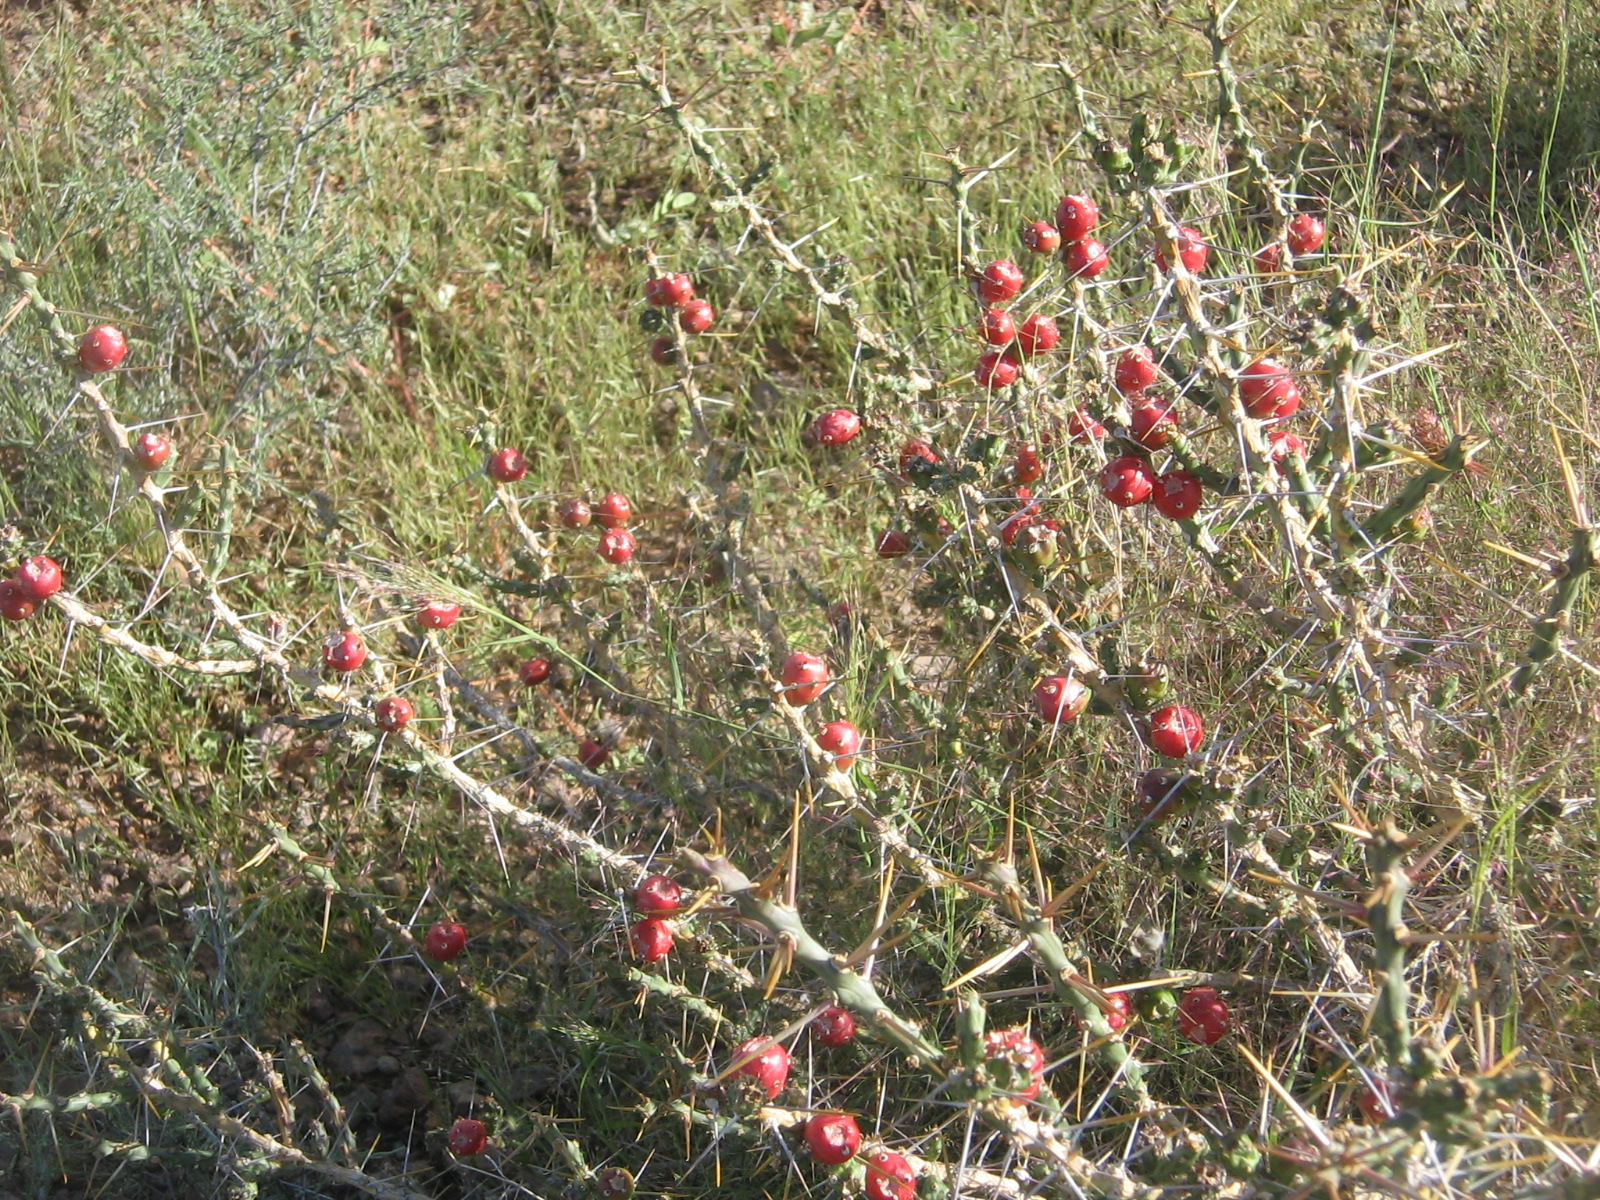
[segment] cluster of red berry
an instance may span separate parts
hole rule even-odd
[[[779,677],[784,701],[795,707],[804,707],[817,700],[832,683],[830,671],[824,658],[807,652],[797,651],[790,654],[780,666]],[[858,730],[850,721],[840,719],[824,724],[815,736],[821,749],[834,757],[834,764],[840,771],[850,771],[862,746],[862,738]]]
[[[1021,293],[1025,280],[1021,269],[1011,260],[996,260],[986,266],[976,282],[977,294],[986,307],[979,320],[978,331],[981,340],[995,348],[981,355],[974,371],[974,381],[986,390],[1008,387],[1017,380],[1022,362],[1054,349],[1061,339],[1056,320],[1045,314],[1035,312],[1018,325],[1010,312],[999,306],[1010,302]]]
[[[603,529],[597,548],[601,558],[614,565],[623,565],[631,559],[636,549],[636,542],[627,525],[632,516],[632,507],[628,497],[620,493],[613,492],[606,495],[592,507],[582,498],[569,498],[559,506],[559,520],[565,528],[577,530],[588,526],[592,520],[598,523]]]
[[[655,308],[677,312],[680,328],[688,335],[699,335],[709,330],[715,321],[715,308],[706,300],[696,297],[693,283],[687,274],[679,273],[666,273],[650,278],[645,285],[644,296],[647,304]],[[664,335],[655,339],[650,346],[650,354],[653,361],[660,365],[674,365],[677,360],[677,346],[674,337]]]
[[[864,1140],[856,1119],[848,1113],[834,1111],[813,1113],[804,1123],[802,1136],[814,1160],[828,1166],[842,1165],[856,1157]],[[782,1044],[758,1037],[746,1040],[734,1049],[727,1074],[753,1079],[768,1100],[775,1099],[786,1086],[792,1057]],[[878,1148],[861,1158],[865,1168],[864,1191],[869,1200],[912,1200],[916,1191],[917,1173],[905,1156],[887,1148]],[[829,1013],[838,1013],[848,1021],[849,1032],[853,1034],[854,1022],[843,1009],[831,1008],[816,1019],[819,1026]],[[825,1045],[842,1045],[848,1036],[831,1041],[819,1033]]]
[[[10,577],[0,581],[0,617],[13,621],[22,621],[32,616],[39,605],[62,589],[63,578],[60,566],[52,559],[42,554],[22,561]]]
[[[342,675],[360,670],[367,660],[368,650],[360,633],[353,629],[346,629],[330,635],[324,642],[321,653],[324,665]],[[373,709],[374,723],[383,731],[393,733],[403,730],[415,716],[414,705],[402,696],[388,696],[377,701]],[[414,618],[417,625],[427,632],[450,629],[460,618],[461,605],[448,601],[426,600],[417,609]],[[531,687],[543,683],[551,674],[554,666],[547,658],[538,657],[522,662],[518,670],[520,681]],[[595,738],[584,738],[579,744],[578,759],[586,768],[596,769],[606,761],[611,751]],[[629,507],[626,498],[612,494],[601,505],[610,514],[626,513]],[[585,504],[585,524],[589,518]]]
[[[1297,257],[1316,253],[1322,248],[1325,238],[1325,227],[1322,220],[1310,213],[1298,213],[1290,220],[1285,239],[1290,253]],[[1273,242],[1258,250],[1254,257],[1259,270],[1267,274],[1277,273],[1282,267],[1281,243]]]
[[[669,916],[680,909],[682,901],[682,887],[668,875],[652,874],[641,881],[634,893],[634,909],[643,915],[629,930],[630,944],[636,957],[646,962],[658,961],[670,953],[674,943],[675,927]]]
[[[633,513],[627,497],[619,493],[609,493],[593,509],[581,498],[568,499],[559,507],[560,522],[568,529],[588,527],[592,518],[604,528],[596,549],[601,558],[614,565],[623,565],[631,559],[636,549],[635,539],[626,525]],[[513,447],[504,447],[491,454],[485,472],[497,483],[508,484],[520,481],[527,475],[527,461],[521,451]]]

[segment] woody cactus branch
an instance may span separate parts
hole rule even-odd
[[[719,462],[718,443],[705,416],[703,398],[688,362],[686,337],[680,325],[673,324],[678,366],[677,385],[690,411],[693,443],[702,460],[704,483],[713,498],[726,565],[774,661],[782,661],[789,649],[765,587],[749,560],[743,541],[744,515]],[[914,847],[897,827],[869,809],[850,778],[817,743],[799,709],[778,695],[775,706],[791,727],[820,773],[824,786],[849,804],[852,812],[891,852],[911,866],[929,886],[943,886],[951,881],[926,854]],[[658,268],[653,254],[646,257],[652,273]]]
[[[959,1069],[915,1024],[893,1012],[869,981],[841,963],[808,934],[794,909],[756,896],[754,883],[724,858],[710,857],[689,849],[681,855],[684,865],[713,879],[722,892],[732,897],[741,915],[766,929],[832,989],[839,1000],[882,1038],[929,1067]],[[1097,1194],[1132,1198],[1138,1191],[1123,1172],[1096,1166],[1070,1146],[1053,1126],[1030,1117],[1024,1107],[1000,1097],[977,1106],[985,1122],[1005,1135],[1019,1152],[1041,1159],[1068,1176],[1076,1189],[1092,1185]]]
[[[83,1112],[111,1108],[123,1104],[127,1098],[116,1092],[82,1092],[60,1098],[34,1093],[15,1095],[0,1092],[0,1108],[10,1109],[14,1112],[44,1112],[56,1115],[72,1115]]]
[[[402,1181],[377,1179],[361,1170],[315,1158],[295,1146],[262,1133],[222,1109],[222,1097],[200,1069],[182,1064],[182,1051],[154,1029],[147,1018],[112,1001],[79,979],[19,913],[10,913],[14,930],[35,955],[35,966],[46,986],[83,1006],[85,1019],[82,1036],[101,1056],[120,1067],[154,1107],[193,1118],[244,1152],[280,1169],[301,1169],[382,1200],[430,1200],[429,1195]],[[134,1060],[120,1038],[128,1034],[147,1039],[156,1066],[147,1068]]]
[[[857,343],[900,373],[912,392],[930,391],[934,384],[913,362],[908,352],[866,322],[852,296],[827,286],[815,270],[802,261],[789,243],[785,242],[761,205],[751,196],[706,135],[675,98],[659,73],[640,60],[633,69],[638,81],[653,93],[659,110],[681,134],[727,194],[727,202],[740,211],[750,229],[765,243],[785,271],[801,277],[819,304],[850,326]]]
[[[138,489],[158,526],[170,556],[202,594],[213,617],[261,669],[280,676],[290,686],[369,729],[376,729],[369,710],[343,686],[323,683],[315,673],[291,663],[276,640],[253,631],[222,595],[215,573],[195,554],[166,504],[166,494],[149,473],[136,471]],[[526,833],[574,853],[580,859],[609,868],[630,881],[643,876],[638,864],[556,819],[522,808],[462,769],[454,758],[441,753],[414,729],[389,735],[416,755],[427,769],[487,811]],[[91,403],[99,417],[102,435],[114,457],[123,463],[134,464],[130,438],[98,386],[79,370],[74,389]],[[9,282],[23,289],[53,337],[62,342],[64,331],[54,308],[39,294],[36,277],[22,269],[13,243],[0,239],[0,256]],[[105,639],[156,665],[162,665],[163,652],[114,633]],[[596,778],[572,760],[556,759],[552,764],[582,781]],[[51,599],[70,617],[93,615],[59,594]],[[383,680],[389,668],[375,655],[368,660],[375,679]],[[233,663],[214,673],[243,674],[242,664]],[[88,622],[98,632],[107,626]]]

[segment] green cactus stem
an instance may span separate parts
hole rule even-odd
[[[1535,622],[1533,639],[1512,678],[1506,703],[1523,696],[1544,663],[1558,653],[1562,633],[1570,627],[1572,612],[1581,599],[1600,552],[1600,531],[1593,527],[1574,528],[1567,557],[1560,568],[1560,574],[1545,614]]]
[[[1367,843],[1367,859],[1376,885],[1366,917],[1373,936],[1375,961],[1382,976],[1373,1014],[1373,1024],[1390,1062],[1410,1074],[1415,1066],[1409,1018],[1409,993],[1406,975],[1404,906],[1410,880],[1401,860],[1410,847],[1409,839],[1402,836],[1393,822],[1387,822]]]
[[[1083,976],[1072,962],[1052,923],[1025,897],[1013,866],[1005,860],[994,860],[986,866],[983,879],[998,891],[1002,909],[1027,939],[1031,950],[1047,971],[1055,994],[1070,1005],[1091,1036],[1100,1044],[1098,1052],[1102,1062],[1118,1075],[1119,1087],[1143,1110],[1153,1104],[1146,1084],[1143,1064],[1133,1056],[1119,1033],[1111,1028],[1096,996],[1084,984]]]
[[[1130,185],[1133,161],[1127,150],[1104,133],[1079,75],[1067,61],[1061,59],[1055,67],[1066,81],[1077,117],[1090,146],[1091,155],[1106,177],[1113,190],[1120,192],[1127,191]]]
[[[1428,466],[1410,479],[1387,505],[1361,523],[1360,527],[1373,546],[1387,540],[1402,522],[1420,509],[1442,482],[1466,469],[1477,447],[1469,443],[1463,436],[1457,435],[1449,443],[1434,465]]]
[[[942,1049],[928,1038],[915,1023],[896,1014],[883,999],[871,982],[843,962],[807,932],[796,910],[757,895],[755,883],[723,857],[709,857],[694,850],[684,850],[680,857],[685,866],[712,879],[721,892],[731,897],[741,916],[767,929],[778,942],[790,948],[796,960],[806,966],[832,990],[842,1005],[864,1021],[868,1029],[921,1062],[935,1068],[945,1059]]]
[[[1239,96],[1238,79],[1233,69],[1229,48],[1231,37],[1226,30],[1226,22],[1236,6],[1231,2],[1224,8],[1213,2],[1208,6],[1206,27],[1217,88],[1218,126],[1244,159],[1250,180],[1263,191],[1282,229],[1294,213],[1285,185],[1272,171],[1246,120]]]

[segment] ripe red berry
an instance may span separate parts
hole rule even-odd
[[[1088,444],[1093,441],[1103,439],[1106,435],[1106,428],[1084,409],[1080,407],[1069,414],[1066,420],[1066,427],[1070,440],[1077,444]]]
[[[641,912],[654,914],[676,912],[681,906],[682,888],[672,877],[661,874],[652,874],[642,879],[635,890],[634,907]]]
[[[741,1043],[733,1052],[729,1065],[740,1064],[731,1073],[736,1076],[749,1076],[760,1084],[769,1100],[775,1098],[786,1084],[790,1069],[790,1055],[784,1046],[775,1042],[768,1044],[768,1039],[757,1037]]]
[[[1304,458],[1307,451],[1307,445],[1298,435],[1286,429],[1278,428],[1269,432],[1269,453],[1273,462],[1281,462],[1293,454]]]
[[[451,961],[460,956],[465,950],[468,933],[460,923],[440,921],[430,927],[424,939],[424,952],[428,957],[441,962]]]
[[[992,1066],[1003,1066],[1003,1070],[994,1072],[1013,1098],[1023,1101],[1031,1101],[1037,1097],[1042,1087],[1046,1060],[1042,1049],[1023,1027],[1001,1030],[990,1030],[985,1034],[984,1060]]]
[[[373,712],[374,721],[378,728],[386,732],[397,732],[409,724],[414,715],[413,705],[403,697],[391,696],[380,700],[375,704]]]
[[[1149,464],[1143,460],[1132,456],[1123,456],[1112,460],[1103,468],[1098,477],[1098,485],[1103,495],[1120,507],[1132,507],[1148,500],[1155,488],[1156,476]]]
[[[166,463],[172,451],[172,442],[167,436],[155,431],[145,431],[132,445],[131,450],[132,458],[138,468],[146,472],[156,471]]]
[[[519,666],[518,673],[522,683],[531,687],[544,682],[550,675],[552,668],[550,661],[542,657],[536,657],[525,661]]]
[[[1200,232],[1190,227],[1181,227],[1176,240],[1179,259],[1188,272],[1199,275],[1204,269],[1208,259],[1209,249]],[[1163,271],[1167,271],[1169,267],[1168,260],[1158,247],[1155,252],[1156,265]]]
[[[904,531],[890,528],[881,532],[875,543],[875,551],[879,558],[890,559],[902,557],[910,553],[912,547],[910,538]]]
[[[1047,315],[1035,313],[1029,316],[1018,329],[1016,341],[1013,348],[1029,358],[1045,353],[1055,348],[1059,343],[1061,335],[1056,321]]]
[[[1159,822],[1174,814],[1183,802],[1186,781],[1190,778],[1174,770],[1159,768],[1143,772],[1137,781],[1135,801],[1142,817],[1152,822]]]
[[[1107,993],[1107,1001],[1110,1007],[1104,1014],[1107,1024],[1113,1032],[1119,1031],[1126,1027],[1132,1015],[1132,1007],[1127,992]]]
[[[1023,273],[1015,263],[1009,260],[995,260],[986,266],[978,279],[978,294],[984,302],[992,305],[1005,303],[1015,298],[1021,291],[1024,283]]]
[[[418,611],[416,615],[417,624],[424,629],[438,630],[450,628],[458,619],[461,611],[461,605],[443,601],[428,601]]]
[[[527,472],[527,462],[521,451],[509,446],[498,450],[490,457],[487,467],[488,475],[497,482],[506,483],[515,482],[524,478]]]
[[[980,356],[974,371],[974,379],[978,386],[987,389],[997,389],[1009,386],[1017,380],[1019,369],[1017,363],[1000,351],[991,351]]]
[[[11,621],[22,621],[32,616],[38,607],[15,579],[8,578],[0,581],[0,618]]]
[[[693,283],[685,273],[667,273],[648,280],[645,285],[645,298],[647,303],[658,307],[681,308],[692,300],[694,293]]]
[[[991,345],[1006,346],[1016,338],[1016,326],[1013,316],[1004,309],[992,307],[985,310],[980,319],[977,330],[981,339]]]
[[[570,529],[578,529],[590,525],[592,512],[587,502],[580,498],[569,498],[561,503],[558,508],[558,517],[564,527]]]
[[[1150,719],[1150,742],[1158,753],[1171,758],[1182,758],[1199,749],[1204,739],[1204,725],[1198,714],[1183,705],[1167,705],[1152,713]]]
[[[867,1200],[914,1200],[916,1193],[917,1172],[903,1155],[889,1150],[879,1150],[867,1156],[864,1160],[866,1168],[864,1190]]]
[[[1254,260],[1259,271],[1264,274],[1276,274],[1281,268],[1281,261],[1282,249],[1279,243],[1273,242],[1263,247],[1255,253]]]
[[[363,640],[358,632],[349,629],[328,636],[323,645],[322,656],[325,665],[339,672],[348,673],[358,670],[366,660],[368,653]]]
[[[911,439],[904,444],[899,455],[899,470],[902,475],[911,475],[913,460],[920,459],[929,464],[937,464],[940,460],[928,442],[920,439]]]
[[[578,759],[582,766],[592,771],[596,770],[606,762],[611,754],[609,748],[593,738],[585,738],[580,743],[578,750]]]
[[[460,1118],[454,1122],[447,1134],[447,1142],[451,1151],[458,1156],[471,1157],[482,1153],[487,1144],[487,1133],[485,1125],[481,1121],[471,1118]]]
[[[861,426],[861,418],[850,409],[838,408],[821,414],[813,424],[813,433],[817,442],[826,446],[837,446],[846,444],[859,434]]]
[[[1143,345],[1137,345],[1124,350],[1118,359],[1113,372],[1113,381],[1118,391],[1127,397],[1133,397],[1161,380],[1161,371],[1150,348]]]
[[[625,495],[613,492],[604,496],[594,508],[593,513],[595,519],[606,529],[616,529],[625,526],[632,517],[631,503]]]
[[[667,921],[654,917],[647,917],[635,922],[629,930],[630,946],[635,956],[646,962],[656,962],[667,956],[673,947],[674,934]]]
[[[1247,413],[1256,418],[1288,417],[1298,410],[1301,401],[1298,389],[1288,369],[1271,359],[1261,359],[1244,368],[1239,377],[1239,393]]]
[[[606,1167],[597,1172],[595,1178],[596,1193],[600,1200],[630,1200],[634,1194],[636,1181],[630,1172],[620,1167]]]
[[[780,681],[784,688],[784,698],[791,705],[797,707],[807,705],[818,698],[830,683],[829,669],[823,659],[810,653],[796,651],[788,656],[780,668]]]
[[[1029,484],[1041,478],[1044,469],[1036,447],[1033,443],[1023,443],[1018,447],[1013,466],[1013,473],[1018,483]]]
[[[1176,1015],[1177,1029],[1183,1037],[1198,1044],[1211,1045],[1218,1041],[1227,1033],[1229,1025],[1229,1010],[1214,988],[1199,987],[1188,990],[1179,1002]]]
[[[1070,243],[1083,241],[1098,223],[1099,211],[1097,204],[1087,196],[1067,193],[1059,202],[1056,214],[1056,225],[1063,240]]]
[[[688,334],[695,335],[703,333],[713,325],[715,320],[715,310],[710,303],[702,299],[694,299],[682,306],[679,319],[680,326]]]
[[[85,372],[100,373],[111,371],[121,364],[127,354],[127,344],[125,336],[117,327],[108,324],[92,328],[83,334],[78,345],[78,363]]]
[[[1025,509],[1009,517],[1001,523],[999,530],[1004,545],[1008,547],[1014,546],[1019,536],[1029,527],[1035,523],[1037,513],[1031,509]]]
[[[1357,1098],[1358,1105],[1366,1121],[1371,1124],[1378,1125],[1385,1124],[1394,1117],[1396,1110],[1392,1086],[1384,1079],[1374,1075],[1368,1077],[1368,1082],[1360,1088]]]
[[[1090,698],[1089,690],[1078,681],[1064,675],[1054,675],[1043,678],[1033,689],[1034,702],[1042,719],[1049,725],[1063,724],[1074,720],[1086,709]]]
[[[853,765],[862,742],[860,732],[849,721],[837,720],[824,725],[817,735],[816,740],[822,749],[836,756],[835,765],[842,771],[848,771]]]
[[[614,565],[622,565],[631,560],[636,548],[635,540],[630,532],[625,528],[605,529],[600,538],[598,544],[598,553],[604,560]]]
[[[1287,243],[1292,253],[1298,256],[1313,254],[1322,248],[1325,238],[1325,228],[1323,222],[1311,213],[1299,213],[1290,220],[1287,235]]]
[[[1045,221],[1036,221],[1025,227],[1022,234],[1022,240],[1025,247],[1033,252],[1041,254],[1050,254],[1055,252],[1061,244],[1061,235],[1056,227]]]
[[[1131,406],[1129,432],[1134,440],[1147,448],[1156,449],[1166,446],[1177,429],[1177,422],[1170,401],[1159,397],[1143,396]]]
[[[652,361],[661,366],[674,366],[678,364],[679,358],[677,343],[672,337],[663,335],[656,338],[650,344],[649,351]]]
[[[837,1165],[846,1162],[856,1154],[862,1142],[861,1130],[853,1117],[844,1113],[820,1113],[812,1116],[806,1122],[804,1136],[808,1149],[818,1162],[828,1165]]]
[[[854,1038],[856,1031],[856,1023],[852,1013],[836,1004],[824,1009],[813,1021],[811,1027],[814,1037],[823,1045],[830,1048],[838,1048],[846,1044]]]
[[[1160,514],[1172,520],[1183,520],[1194,516],[1199,510],[1202,500],[1202,485],[1198,477],[1184,469],[1177,469],[1160,475],[1150,501]]]
[[[61,590],[64,581],[60,565],[48,556],[38,555],[22,561],[13,576],[16,584],[27,599],[39,604]]]
[[[1081,241],[1073,242],[1063,248],[1061,256],[1069,278],[1093,279],[1103,272],[1109,264],[1109,257],[1105,248],[1100,242],[1092,238],[1086,238]]]

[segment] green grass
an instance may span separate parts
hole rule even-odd
[[[638,318],[646,248],[694,277],[722,314],[697,377],[744,462],[732,482],[750,554],[791,644],[832,653],[842,682],[821,708],[869,734],[866,800],[953,875],[1016,839],[1021,877],[1076,891],[1058,920],[1100,982],[1154,979],[1173,969],[1233,972],[1241,1043],[1350,1144],[1349,1061],[1374,1064],[1361,1011],[1325,997],[1327,957],[1303,932],[1248,922],[1125,848],[1130,779],[1148,763],[1123,720],[1093,717],[1049,740],[1030,718],[1028,691],[1051,650],[1005,609],[979,559],[876,561],[870,539],[908,503],[862,460],[804,444],[815,412],[850,403],[887,454],[914,433],[952,453],[968,433],[1017,421],[1037,434],[1054,400],[1034,395],[1017,414],[949,385],[913,402],[852,358],[854,343],[764,251],[688,148],[626,75],[636,57],[662,69],[737,174],[764,169],[757,192],[801,254],[921,361],[959,376],[973,357],[943,156],[1006,165],[971,194],[984,251],[1010,254],[1021,223],[1049,215],[1063,186],[1104,192],[1055,62],[1074,64],[1117,137],[1134,114],[1172,115],[1185,138],[1214,141],[1202,10],[995,3],[786,10],[731,4],[623,9],[581,2],[497,7],[388,3],[364,15],[282,4],[7,12],[0,214],[72,329],[110,319],[133,335],[129,365],[104,385],[125,422],[170,425],[179,445],[172,501],[239,612],[282,615],[304,665],[347,604],[401,666],[390,604],[421,592],[460,595],[468,615],[443,641],[454,665],[555,754],[609,721],[623,730],[605,775],[654,799],[631,804],[552,777],[510,738],[488,743],[459,697],[452,751],[475,777],[641,861],[720,841],[754,878],[786,863],[810,932],[846,955],[901,906],[873,979],[941,1040],[955,1041],[951,982],[1015,938],[981,895],[916,887],[871,834],[826,807],[767,697],[758,625],[713,564],[718,521],[670,375],[650,366]],[[251,1045],[273,1056],[295,1101],[294,1138],[313,1151],[322,1114],[286,1046],[302,1038],[346,1105],[369,1173],[414,1169],[432,1196],[552,1195],[614,1161],[652,1194],[786,1195],[827,1184],[769,1137],[712,1137],[674,1109],[743,1036],[776,1033],[824,998],[799,970],[766,995],[705,968],[712,951],[765,975],[772,958],[744,926],[703,918],[660,973],[710,1008],[644,995],[629,977],[620,882],[499,825],[367,731],[273,725],[323,708],[273,677],[218,683],[153,671],[47,616],[0,630],[0,784],[8,809],[0,888],[91,985],[175,1032],[244,1120],[281,1136]],[[1544,1127],[1592,1152],[1596,1007],[1593,603],[1576,611],[1560,656],[1495,731],[1486,722],[1544,604],[1539,556],[1564,553],[1572,522],[1551,429],[1585,490],[1599,477],[1600,318],[1592,264],[1597,37],[1575,11],[1529,0],[1488,15],[1425,2],[1392,15],[1287,2],[1246,14],[1233,53],[1262,142],[1284,148],[1317,116],[1308,174],[1345,262],[1366,262],[1383,346],[1455,348],[1385,380],[1370,405],[1426,449],[1423,408],[1490,440],[1485,473],[1445,485],[1427,539],[1397,553],[1396,627],[1461,639],[1406,680],[1406,718],[1441,756],[1451,726],[1487,740],[1457,775],[1475,796],[1474,821],[1435,861],[1407,920],[1453,937],[1412,954],[1417,1027],[1464,1074],[1491,1072],[1511,1053],[1554,1079]],[[1079,627],[1161,657],[1258,788],[1239,827],[1192,819],[1173,842],[1259,897],[1286,897],[1237,862],[1235,839],[1259,826],[1306,839],[1317,858],[1283,865],[1300,884],[1360,904],[1372,882],[1344,823],[1388,817],[1426,836],[1444,799],[1387,792],[1348,802],[1353,775],[1312,714],[1263,671],[1315,679],[1326,664],[1247,619],[1169,530],[1113,516],[1089,492],[1095,465],[1063,452],[1047,482],[1078,548]],[[236,655],[184,580],[28,312],[0,335],[0,493],[6,553],[49,549],[86,602],[144,639],[194,656]],[[20,1117],[0,1188],[41,1196],[63,1179],[91,1194],[240,1193],[253,1157],[217,1159],[210,1133],[131,1099],[88,1114]],[[917,1068],[872,1042],[832,1056],[799,1039],[794,1107],[844,1106],[893,1146],[1006,1171],[1007,1155]],[[493,588],[530,575],[480,473],[483,446],[526,448],[525,513],[537,526],[561,496],[625,491],[640,515],[641,570],[612,574],[579,535],[557,539],[570,603]],[[1154,1017],[1134,1027],[1172,1121],[1149,1142],[1191,1184],[1171,1131],[1289,1141],[1298,1125],[1238,1052],[1192,1048]],[[11,943],[0,1090],[65,1096],[125,1084]],[[1086,1116],[1107,1080],[1036,961],[1021,954],[981,980],[994,1026],[1031,1021],[1051,1052],[1067,1115]],[[268,820],[417,934],[445,915],[472,929],[471,954],[438,985],[347,897],[328,897],[271,846]],[[1531,1144],[1511,1140],[1456,1167],[1455,1186],[1509,1196],[1554,1184],[1559,1162],[1504,1168]],[[440,1135],[474,1082],[500,1150],[490,1164],[452,1164]],[[1244,268],[1256,211],[1213,185],[1188,203]],[[343,1037],[362,1018],[383,1026],[384,1070],[351,1070]],[[571,668],[563,687],[525,694],[514,666],[537,651]],[[434,680],[418,668],[401,674],[430,738],[445,731]],[[396,1071],[416,1067],[432,1098],[414,1117],[394,1113]],[[1129,1135],[1119,1124],[1085,1133],[1084,1152],[1115,1162]],[[263,1195],[300,1195],[313,1176],[260,1173]],[[1359,964],[1371,966],[1370,938],[1329,912]],[[863,619],[845,642],[825,614],[841,598]],[[1081,389],[1081,356],[1066,356],[1050,397]],[[1107,204],[1107,228],[1131,229],[1133,211]],[[1108,321],[1144,312],[1132,286]]]

